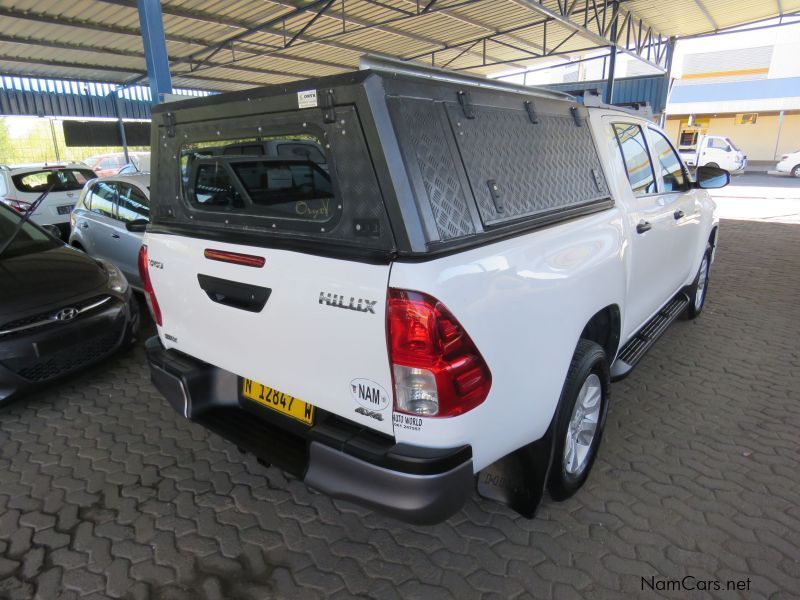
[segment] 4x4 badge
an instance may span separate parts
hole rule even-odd
[[[377,301],[352,297],[349,298],[349,302],[345,305],[345,296],[331,293],[320,292],[319,304],[325,304],[329,306],[361,312],[375,314],[374,306],[377,304]]]

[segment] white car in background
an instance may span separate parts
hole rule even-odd
[[[18,166],[0,166],[0,201],[19,213],[25,213],[41,194],[50,188],[49,193],[30,219],[41,226],[56,226],[59,230],[61,239],[65,240],[69,237],[70,215],[84,186],[88,181],[97,177],[94,171],[79,163],[61,164],[54,165],[44,163]]]
[[[800,178],[800,149],[794,152],[782,155],[780,161],[776,166],[776,171],[792,175],[792,176]]]

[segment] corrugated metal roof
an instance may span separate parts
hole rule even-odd
[[[360,54],[377,52],[486,75],[533,64],[546,53],[573,54],[598,45],[607,34],[613,10],[602,0],[561,1],[557,0],[342,0],[320,5],[328,8],[321,15],[304,0],[163,0],[162,7],[165,33],[175,85],[200,89],[231,90],[337,73],[356,68]],[[124,83],[145,81],[145,64],[135,0],[0,0],[0,73],[87,79]],[[800,11],[800,0],[763,1],[757,0],[629,0],[621,3],[621,36],[628,47],[642,46],[650,31],[653,53],[663,60],[662,43],[668,36],[697,34],[775,16],[781,10],[787,14]],[[624,27],[628,20],[637,22],[635,27]]]

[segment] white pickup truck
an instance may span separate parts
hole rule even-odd
[[[679,153],[685,164],[690,167],[708,166],[722,168],[734,176],[743,173],[747,164],[747,158],[731,139],[727,137],[712,135],[695,135],[693,144],[689,147],[679,146]]]
[[[701,166],[694,182],[662,131],[636,114],[604,107],[588,109],[562,93],[466,77],[381,59],[368,59],[362,71],[318,80],[207,97],[156,107],[153,123],[154,165],[151,214],[139,260],[142,283],[159,333],[146,343],[153,382],[177,411],[326,494],[362,503],[407,521],[432,524],[454,514],[474,490],[532,517],[546,488],[554,499],[566,499],[585,482],[596,455],[607,414],[610,381],[625,376],[677,315],[697,316],[703,308],[717,237],[715,206],[703,189],[727,184],[728,172]],[[237,151],[275,139],[313,142],[325,158]],[[230,156],[212,149],[237,147]]]

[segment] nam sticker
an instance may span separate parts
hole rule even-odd
[[[367,379],[357,378],[350,381],[350,391],[353,398],[360,406],[369,411],[383,411],[389,406],[390,402],[389,395],[383,387],[375,382]]]

